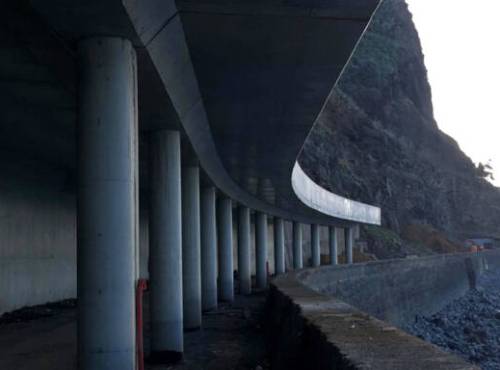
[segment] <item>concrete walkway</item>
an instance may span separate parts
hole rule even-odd
[[[146,370],[170,369],[174,370],[197,369],[218,370],[267,368],[263,336],[260,326],[260,319],[265,298],[263,294],[246,297],[237,296],[234,305],[221,305],[218,310],[203,316],[203,330],[185,333],[185,360],[179,365],[167,367],[146,365]],[[33,314],[23,315],[8,322],[0,319],[0,369],[19,370],[76,370],[76,308],[70,306],[52,308],[38,307]],[[149,345],[148,327],[145,338],[146,352]]]

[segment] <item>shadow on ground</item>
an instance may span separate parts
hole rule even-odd
[[[202,330],[185,333],[185,358],[183,362],[174,366],[153,366],[146,364],[146,370],[170,369],[174,370],[197,369],[215,370],[244,369],[265,369],[269,367],[265,355],[265,345],[261,323],[265,298],[263,292],[246,297],[238,296],[233,304],[221,304],[218,310],[204,314]],[[59,303],[26,308],[0,318],[0,369],[19,370],[76,370],[76,305],[74,301],[65,301]],[[146,316],[145,350],[149,349],[149,320]],[[147,314],[148,298],[146,294],[145,310]]]

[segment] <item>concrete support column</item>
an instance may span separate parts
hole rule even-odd
[[[150,213],[149,222],[150,244],[150,284],[151,300],[150,304],[151,318],[151,358],[152,362],[166,363],[173,362],[182,358],[183,346],[183,303],[182,280],[182,240],[181,217],[181,160],[180,135],[178,131],[159,130],[151,133],[150,140]]]
[[[251,294],[251,235],[250,212],[249,208],[240,205],[238,215],[238,270],[240,289],[240,293],[246,295]]]
[[[183,249],[182,253],[183,265],[183,299],[184,329],[192,330],[200,328],[202,319],[201,315],[202,311],[201,304],[201,275],[200,206],[199,166],[189,166],[182,169],[182,235]]]
[[[284,226],[284,222],[281,218],[275,217],[274,220],[274,248],[275,258],[275,274],[277,275],[285,273],[285,249]]]
[[[234,300],[234,288],[233,265],[233,241],[232,218],[232,200],[226,197],[222,197],[218,203],[218,215],[217,213],[219,252],[219,275],[220,299],[224,301],[231,302]]]
[[[78,54],[80,65],[78,103],[78,208],[77,213],[78,225],[77,292],[79,301],[78,320],[78,368],[82,370],[106,370],[111,369],[134,370],[136,361],[135,314],[135,289],[138,273],[136,262],[138,251],[138,177],[137,69],[135,50],[130,42],[121,38],[103,37],[83,40],[78,43]]]
[[[202,282],[202,306],[203,310],[212,310],[217,308],[217,239],[216,216],[216,191],[214,187],[204,188],[201,194],[201,260]]]
[[[294,269],[302,269],[303,267],[302,244],[302,231],[301,224],[298,222],[294,221],[293,224],[293,263]]]
[[[319,226],[315,224],[311,224],[311,250],[312,266],[314,267],[318,267],[321,265],[320,246],[320,241]]]
[[[267,224],[267,215],[261,212],[257,212],[256,215],[255,225],[256,241],[256,285],[258,289],[265,289],[267,286],[267,239],[268,235]]]
[[[346,254],[347,264],[353,264],[353,254],[354,234],[354,229],[353,227],[349,227],[345,229],[345,236]]]
[[[330,260],[330,264],[333,265],[337,265],[338,263],[338,243],[337,239],[336,228],[330,225],[329,230],[329,242]]]

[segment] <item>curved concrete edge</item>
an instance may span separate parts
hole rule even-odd
[[[159,0],[141,3],[131,0],[124,3],[125,7],[136,30],[145,46],[145,50],[150,57],[162,81],[181,122],[182,128],[189,140],[200,162],[200,166],[213,183],[220,191],[241,204],[262,212],[285,219],[294,219],[303,223],[311,222],[320,224],[343,225],[343,220],[328,220],[320,213],[306,217],[267,203],[244,190],[233,180],[226,170],[218,154],[193,66],[179,12],[175,10],[161,15],[162,19],[156,19],[159,15],[150,11],[149,7],[157,4]]]
[[[270,204],[244,190],[231,177],[226,170],[218,154],[214,139],[212,135],[206,111],[191,58],[184,31],[180,12],[171,0],[162,5],[165,11],[159,13],[151,11],[152,6],[159,6],[159,0],[144,3],[131,0],[126,0],[124,5],[135,28],[162,81],[174,107],[184,130],[200,161],[200,165],[213,183],[225,194],[240,203],[257,210],[285,219],[295,220],[301,222],[340,226],[348,226],[350,221],[365,222],[362,217],[347,219],[340,217],[336,217],[326,212],[317,212],[317,208],[311,207],[313,211],[302,214]]]
[[[381,209],[378,207],[351,200],[331,192],[323,188],[312,180],[302,169],[299,163],[295,161],[291,179],[293,190],[302,203],[309,207],[329,216],[361,223],[377,225],[381,225]]]
[[[419,370],[423,369],[466,370],[479,370],[479,368],[443,351],[437,347],[370,316],[337,299],[320,294],[305,286],[300,281],[297,273],[289,273],[273,280],[268,294],[266,310],[266,336],[271,356],[271,367],[275,369],[301,369],[305,368],[324,369],[360,369],[383,370],[390,369]]]

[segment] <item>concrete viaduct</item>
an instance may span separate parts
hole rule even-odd
[[[153,360],[171,362],[183,357],[183,330],[202,326],[202,311],[216,308],[217,302],[234,300],[234,270],[238,270],[241,295],[267,286],[268,249],[274,247],[274,273],[285,273],[284,223],[293,222],[293,269],[303,269],[302,224],[311,225],[312,266],[320,265],[319,227],[329,227],[331,262],[337,263],[336,232],[346,231],[348,261],[352,263],[353,227],[360,223],[380,225],[380,209],[331,193],[313,182],[296,160],[309,133],[377,7],[380,0],[343,1],[339,0],[120,0],[6,0],[1,6],[0,41],[1,124],[0,133],[0,312],[69,297],[78,296],[78,362],[80,370],[136,369],[135,291],[139,277],[150,276]],[[251,222],[255,223],[256,286],[251,285]],[[237,265],[233,266],[233,217],[237,222]],[[268,225],[272,225],[274,243],[268,245]]]

